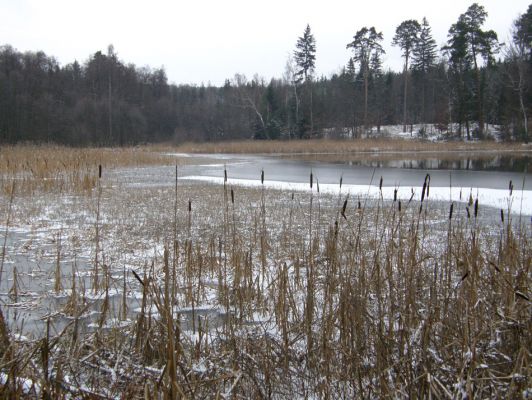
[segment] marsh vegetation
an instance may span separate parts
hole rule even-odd
[[[0,392],[2,397],[87,398],[450,398],[512,398],[530,395],[531,304],[530,300],[532,249],[530,216],[518,214],[518,182],[508,183],[508,202],[504,210],[487,207],[466,189],[462,202],[433,201],[429,175],[411,195],[386,199],[378,172],[371,183],[379,188],[376,196],[349,193],[340,175],[335,193],[319,191],[320,177],[309,171],[306,191],[275,190],[267,186],[268,172],[255,178],[262,182],[254,188],[232,186],[222,165],[223,184],[212,184],[180,179],[180,170],[193,161],[143,149],[115,151],[14,148],[15,152],[1,152],[2,190],[2,251],[0,283]]]

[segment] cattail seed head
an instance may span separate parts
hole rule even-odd
[[[100,163],[99,167],[98,172],[99,170],[98,175],[99,180],[102,176],[102,166]]]
[[[346,198],[343,205],[342,209],[341,214],[344,218],[345,220],[346,218],[346,217],[345,213],[348,201],[348,199]]]
[[[454,206],[454,203],[451,203],[449,214],[449,220],[453,219],[452,218]]]

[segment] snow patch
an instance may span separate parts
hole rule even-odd
[[[451,187],[431,187],[427,198],[431,200],[468,203],[470,195],[479,202],[479,207],[486,206],[501,209],[507,211],[511,201],[512,205],[511,214],[532,215],[532,190],[515,191],[511,197],[508,190],[476,187],[472,186],[467,188]],[[422,187],[397,187],[384,186],[380,189],[375,185],[362,185],[344,184],[341,192],[354,196],[361,196],[371,198],[378,198],[382,195],[382,200],[393,200],[397,189],[397,199],[403,201],[411,199],[416,200],[421,200]],[[231,178],[226,181],[228,185],[254,188],[261,187],[270,189],[287,191],[310,192],[309,183],[273,181],[268,181],[262,184],[260,180]],[[224,184],[224,177],[192,176],[184,176],[182,180],[193,180],[216,184]],[[329,194],[337,194],[339,190],[339,184],[319,184],[320,193]],[[316,186],[312,189],[316,194]]]

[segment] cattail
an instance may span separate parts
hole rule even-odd
[[[454,203],[451,203],[449,214],[449,220],[453,219],[452,218],[454,206]]]
[[[131,270],[131,271],[136,279],[137,279],[142,286],[144,286],[144,282],[137,273],[133,270]]]
[[[264,184],[264,170],[261,170],[261,184]]]
[[[504,213],[502,208],[500,211],[501,222],[504,223]]]
[[[398,211],[401,212],[401,202],[399,199],[398,204]]]
[[[346,219],[346,215],[345,214],[346,208],[348,201],[348,199],[346,198],[343,204],[343,205],[342,209],[341,214],[344,218],[345,219]]]
[[[99,179],[101,179],[102,175],[102,166],[100,163],[99,167],[98,174]]]
[[[343,175],[341,175],[340,180],[340,184],[339,182],[340,188],[341,190],[342,186],[343,180]]]
[[[512,180],[510,180],[509,185],[510,196],[512,196],[513,190],[513,184]]]
[[[188,212],[190,213],[192,210],[191,205],[191,201],[189,198],[188,203]]]
[[[227,183],[227,171],[225,167],[224,168],[224,184]]]
[[[477,218],[479,205],[478,202],[478,197],[475,201],[474,206],[474,214],[475,218]]]
[[[316,179],[316,184],[318,194],[320,192],[319,185],[319,181],[317,177]]]
[[[393,201],[396,202],[397,200],[397,192],[398,192],[397,188],[395,189],[394,190],[394,197]]]
[[[234,204],[234,192],[232,187],[231,190],[231,203]]]
[[[310,177],[310,187],[312,190],[313,184],[313,174],[311,170]]]
[[[425,201],[424,200],[425,194],[427,187],[427,182],[425,181],[423,185],[421,197],[421,202]]]
[[[382,191],[383,177],[381,176],[379,184],[379,190]]]
[[[430,183],[430,174],[427,174],[425,178],[426,186],[426,195],[427,199],[429,197]]]

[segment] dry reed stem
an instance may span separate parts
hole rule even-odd
[[[148,260],[152,263],[143,276],[129,280],[129,286],[143,293],[136,324],[112,331],[101,329],[95,335],[79,334],[83,344],[71,352],[72,340],[59,341],[46,352],[53,373],[48,376],[40,363],[34,370],[20,366],[20,374],[52,387],[52,380],[69,373],[97,395],[108,396],[128,393],[139,398],[154,396],[205,398],[217,393],[226,397],[283,398],[288,397],[398,398],[459,397],[462,391],[472,398],[515,396],[527,389],[529,349],[532,342],[530,320],[530,266],[532,253],[529,228],[505,221],[493,231],[482,205],[468,209],[456,203],[450,216],[450,205],[431,202],[428,187],[421,209],[419,200],[385,201],[380,197],[343,200],[340,190],[337,196],[260,190],[188,186],[182,185],[160,191],[160,208],[154,207],[153,192],[144,191],[147,200],[144,212],[152,214],[142,222],[130,224],[123,243],[173,243]],[[129,208],[124,201],[130,194],[108,187],[102,204],[109,230],[103,238],[108,253],[120,242],[114,236],[143,201],[132,202]],[[199,317],[206,306],[220,306],[218,318]],[[106,292],[111,284],[113,264],[103,262]],[[194,198],[194,218],[189,218],[188,199]],[[72,359],[66,362],[62,349],[68,348]],[[61,363],[73,366],[71,371],[56,368]],[[114,273],[123,272],[125,281],[124,265],[114,266]],[[177,304],[188,305],[190,309],[178,309]],[[110,197],[119,204],[113,209]],[[181,312],[189,317],[175,317]]]
[[[439,143],[415,140],[385,138],[383,139],[359,139],[355,140],[325,139],[298,140],[288,141],[255,141],[251,140],[243,141],[214,142],[200,143],[187,143],[177,146],[176,150],[185,153],[223,153],[246,154],[353,154],[368,152],[372,153],[379,152],[417,152],[421,151],[436,152],[476,152],[480,151],[503,152],[532,152],[532,147],[520,144],[500,143],[483,141],[475,142],[449,142]]]

